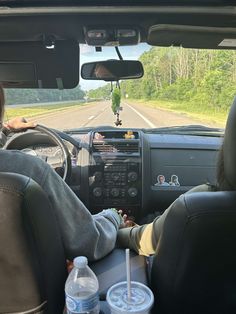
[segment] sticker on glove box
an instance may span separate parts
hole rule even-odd
[[[177,175],[173,174],[171,175],[170,180],[171,181],[167,182],[165,176],[162,174],[158,174],[160,175],[157,175],[156,183],[153,185],[158,186],[180,186],[179,180]]]

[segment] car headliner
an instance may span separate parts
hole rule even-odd
[[[0,41],[40,41],[43,34],[53,34],[57,40],[74,39],[81,43],[85,43],[84,29],[86,26],[93,27],[137,27],[140,31],[140,42],[147,42],[150,28],[154,25],[182,25],[226,28],[235,28],[236,7],[224,6],[205,7],[201,6],[134,6],[130,7],[120,6],[70,6],[24,7],[5,8],[4,6],[0,7]],[[46,3],[51,4],[51,0]],[[14,3],[14,0],[9,2]]]
[[[52,6],[59,5],[67,6],[72,5],[94,5],[99,6],[106,5],[110,5],[114,6],[121,5],[131,6],[138,5],[184,5],[192,6],[193,5],[197,6],[202,5],[200,6],[213,5],[232,5],[236,2],[233,0],[0,0],[1,5],[7,5],[12,7],[15,6],[29,6],[54,5]]]

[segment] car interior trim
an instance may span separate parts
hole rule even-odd
[[[0,15],[17,15],[46,14],[79,14],[95,13],[102,14],[100,13],[107,14],[114,13],[135,14],[139,13],[148,14],[158,13],[189,14],[199,14],[236,15],[236,6],[203,7],[191,6],[193,7],[171,6],[152,6],[148,7],[142,6],[133,7],[121,6],[89,6],[81,7],[75,6],[65,7],[61,6],[53,7],[29,7],[13,8],[5,6],[0,6]]]

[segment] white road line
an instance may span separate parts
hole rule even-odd
[[[99,112],[98,112],[96,116],[92,116],[90,117],[91,119],[90,120],[93,120],[93,122],[97,120],[103,113],[108,107],[107,105],[105,108],[104,108]],[[83,127],[90,125],[88,120],[87,122],[83,124]],[[89,121],[89,117],[88,119]],[[94,118],[91,118],[92,117]]]
[[[127,103],[126,105],[131,109],[145,121],[151,128],[155,128],[156,126],[144,116],[135,109],[129,105]]]
[[[93,116],[95,115],[91,116],[87,119],[89,120],[93,119],[95,116]]]

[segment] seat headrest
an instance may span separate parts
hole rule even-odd
[[[224,176],[223,189],[227,190],[228,189],[232,190],[236,190],[236,97],[235,97],[231,108],[228,117],[226,125],[225,132],[224,140],[222,150],[223,156],[223,164],[224,170],[223,168]]]

